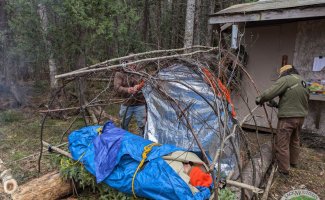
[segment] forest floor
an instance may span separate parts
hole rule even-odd
[[[38,157],[40,149],[40,139],[41,116],[38,112],[38,105],[46,103],[47,99],[42,96],[44,90],[36,87],[31,98],[29,99],[29,103],[34,106],[25,106],[24,108],[7,110],[0,110],[0,157],[5,163],[6,167],[11,168],[14,176],[20,185],[38,176]],[[270,192],[269,199],[280,199],[286,193],[294,189],[306,189],[312,191],[318,195],[321,199],[325,199],[325,150],[309,148],[303,144],[301,151],[300,160],[298,168],[290,170],[290,175],[287,179],[276,175]],[[61,137],[71,123],[73,117],[64,120],[50,119],[46,121],[44,132],[44,140],[54,145],[60,144]],[[41,175],[57,169],[57,154],[50,154],[45,151],[41,165]],[[271,134],[259,134],[260,144],[271,139]],[[88,193],[81,193],[79,199],[92,199],[94,194]],[[75,123],[71,130],[75,130],[85,125],[81,119]],[[257,148],[256,137],[254,133],[249,133],[251,139],[250,143]],[[63,143],[67,141],[67,137],[64,137]],[[117,111],[118,107],[114,107],[113,110]]]
[[[306,189],[315,193],[321,198],[319,199],[325,199],[325,147],[315,148],[309,148],[310,144],[303,141],[302,143],[301,150],[299,157],[299,163],[297,168],[290,168],[290,175],[287,177],[280,176],[277,172],[274,177],[272,186],[269,195],[268,199],[272,200],[276,200],[280,199],[283,195],[292,190],[299,189]],[[257,149],[258,147],[255,133],[249,131],[248,136],[252,149]],[[272,139],[272,134],[263,133],[259,135],[259,143],[262,144]]]

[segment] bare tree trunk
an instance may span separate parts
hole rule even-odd
[[[160,27],[161,21],[161,0],[156,0],[156,26],[157,42],[157,49],[159,50],[161,46],[161,31]]]
[[[193,46],[193,36],[194,26],[195,10],[195,6],[196,0],[187,0],[186,20],[185,25],[184,42],[184,46],[185,48],[189,48],[189,47]]]
[[[143,19],[143,28],[142,33],[143,37],[143,41],[145,41],[145,43],[148,43],[148,29],[150,21],[149,19],[150,15],[149,4],[149,0],[145,0],[144,4]]]
[[[9,48],[11,44],[12,38],[11,40],[12,35],[10,34],[10,30],[8,24],[8,17],[5,8],[6,4],[6,0],[0,0],[0,32],[1,32],[3,36],[3,40],[1,41],[0,48],[0,54],[1,60],[0,67],[2,67],[3,76],[1,77],[0,75],[0,82],[4,81],[3,82],[6,88],[8,88],[13,97],[15,101],[11,106],[14,107],[20,106],[24,103],[24,99],[20,90],[19,89],[17,82],[17,76],[18,72],[14,71],[18,69],[17,63],[18,63],[20,59],[17,55],[13,54],[13,55],[9,54]]]
[[[47,50],[48,56],[49,69],[50,73],[50,77],[51,89],[54,90],[58,88],[58,84],[56,78],[55,80],[55,75],[57,75],[57,67],[56,62],[54,58],[54,55],[51,42],[48,38],[48,25],[49,27],[48,20],[47,11],[45,5],[44,5],[40,3],[38,6],[38,13],[40,17],[41,25],[42,26],[43,38],[45,42]]]
[[[171,37],[170,48],[176,48],[177,29],[177,25],[173,25],[175,24],[179,24],[176,22],[178,21],[177,17],[177,13],[176,15],[175,10],[177,10],[177,0],[172,0],[171,5],[172,3],[171,8],[172,6],[171,11],[172,18],[171,22],[172,26],[171,27]]]
[[[195,17],[194,34],[194,42],[193,40],[194,45],[199,45],[201,42],[201,20],[199,19],[203,18],[202,13],[202,0],[196,0],[196,8]]]
[[[213,25],[209,24],[208,25],[207,30],[207,34],[206,45],[208,46],[212,46],[213,36]],[[209,14],[213,14],[215,11],[215,0],[209,0],[210,3],[209,8],[210,8],[209,10]]]

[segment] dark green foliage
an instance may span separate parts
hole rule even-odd
[[[4,52],[2,56],[6,58],[6,62],[0,61],[0,70],[6,71],[5,66],[15,70],[16,79],[23,79],[23,72],[27,74],[30,79],[36,80],[49,79],[48,59],[52,54],[58,67],[57,72],[59,74],[73,70],[78,67],[78,59],[82,56],[86,61],[85,65],[89,65],[115,57],[119,57],[131,53],[147,51],[157,49],[181,48],[183,44],[183,38],[185,25],[186,1],[176,0],[161,0],[157,1],[147,0],[136,1],[128,0],[103,0],[99,1],[85,0],[3,0],[6,4],[7,26],[0,29],[0,52]],[[205,39],[208,14],[209,1],[202,2],[202,18],[204,22],[200,28],[201,42],[205,43]],[[41,4],[45,7],[47,19],[47,30],[43,29],[39,12]]]
[[[87,172],[81,164],[75,161],[73,161],[67,158],[61,158],[60,165],[60,173],[64,178],[69,180],[73,179],[82,189],[88,188],[92,189],[93,192],[98,192],[99,194],[99,199],[102,200],[129,200],[133,199],[133,197],[122,193],[116,190],[111,188],[104,184],[96,184],[96,182],[95,178],[91,174]],[[140,200],[146,200],[143,198],[137,198]]]

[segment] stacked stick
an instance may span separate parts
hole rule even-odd
[[[73,107],[53,108],[50,106],[59,99],[56,95],[50,100],[48,109],[39,111],[43,114],[42,127],[42,131],[47,118],[51,113],[60,112],[71,112],[73,109],[79,111],[78,116],[84,119],[85,125],[102,123],[104,119],[113,119],[118,122],[118,117],[105,114],[105,107],[115,104],[121,104],[129,99],[117,99],[112,91],[113,89],[113,79],[116,71],[123,71],[130,74],[139,76],[163,95],[167,100],[176,105],[175,108],[181,115],[181,123],[185,123],[187,127],[193,135],[194,141],[201,150],[207,165],[213,169],[218,162],[218,174],[212,174],[216,177],[214,185],[217,185],[217,181],[221,179],[220,170],[220,160],[223,156],[223,151],[226,143],[231,141],[234,137],[241,138],[241,148],[233,149],[236,153],[237,171],[234,178],[245,184],[245,181],[254,188],[259,186],[270,164],[271,156],[258,152],[258,158],[252,156],[250,144],[241,126],[248,118],[255,118],[254,109],[250,108],[246,102],[249,112],[245,118],[241,121],[235,120],[236,124],[232,127],[228,127],[226,121],[221,117],[220,112],[228,113],[228,108],[224,103],[214,111],[223,129],[217,131],[221,140],[221,146],[212,162],[209,162],[202,145],[187,118],[187,113],[183,111],[181,107],[177,106],[177,101],[169,96],[167,92],[157,84],[157,79],[156,75],[162,68],[167,67],[176,62],[183,62],[198,68],[204,67],[214,74],[229,88],[234,92],[241,90],[240,86],[241,82],[240,76],[245,76],[250,80],[253,87],[259,92],[252,78],[246,70],[238,52],[238,53],[227,50],[210,47],[200,46],[193,46],[192,48],[186,49],[159,50],[155,51],[136,54],[119,58],[115,58],[94,65],[56,76],[57,80],[62,80],[62,87],[54,94],[59,94],[63,90],[67,89],[69,84],[74,84],[79,85],[77,94],[79,101]],[[128,70],[123,61],[131,58],[135,61],[127,63],[139,65],[141,70],[136,72]],[[96,81],[96,89],[92,88],[85,92],[79,86]],[[253,196],[252,191],[256,194],[262,191],[254,189],[248,193],[242,190],[241,195],[251,198]],[[226,99],[226,97],[219,97],[222,93],[221,89],[217,87],[214,93],[216,99]],[[43,151],[43,138],[41,135],[41,148]],[[248,155],[247,158],[243,159],[242,153]],[[98,90],[98,84],[103,88]],[[217,193],[218,189],[216,186],[215,190]],[[211,174],[215,171],[211,169]],[[242,172],[250,172],[246,174]]]

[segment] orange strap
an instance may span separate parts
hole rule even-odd
[[[236,117],[236,113],[234,109],[234,106],[232,102],[230,93],[228,89],[226,87],[220,80],[221,79],[216,78],[208,69],[204,68],[202,68],[202,70],[205,76],[205,80],[212,88],[215,94],[218,94],[219,98],[220,97],[224,97],[231,106],[231,113],[233,117]],[[217,87],[216,89],[217,84],[220,89],[222,93],[222,95],[218,90],[218,93],[217,92]]]

